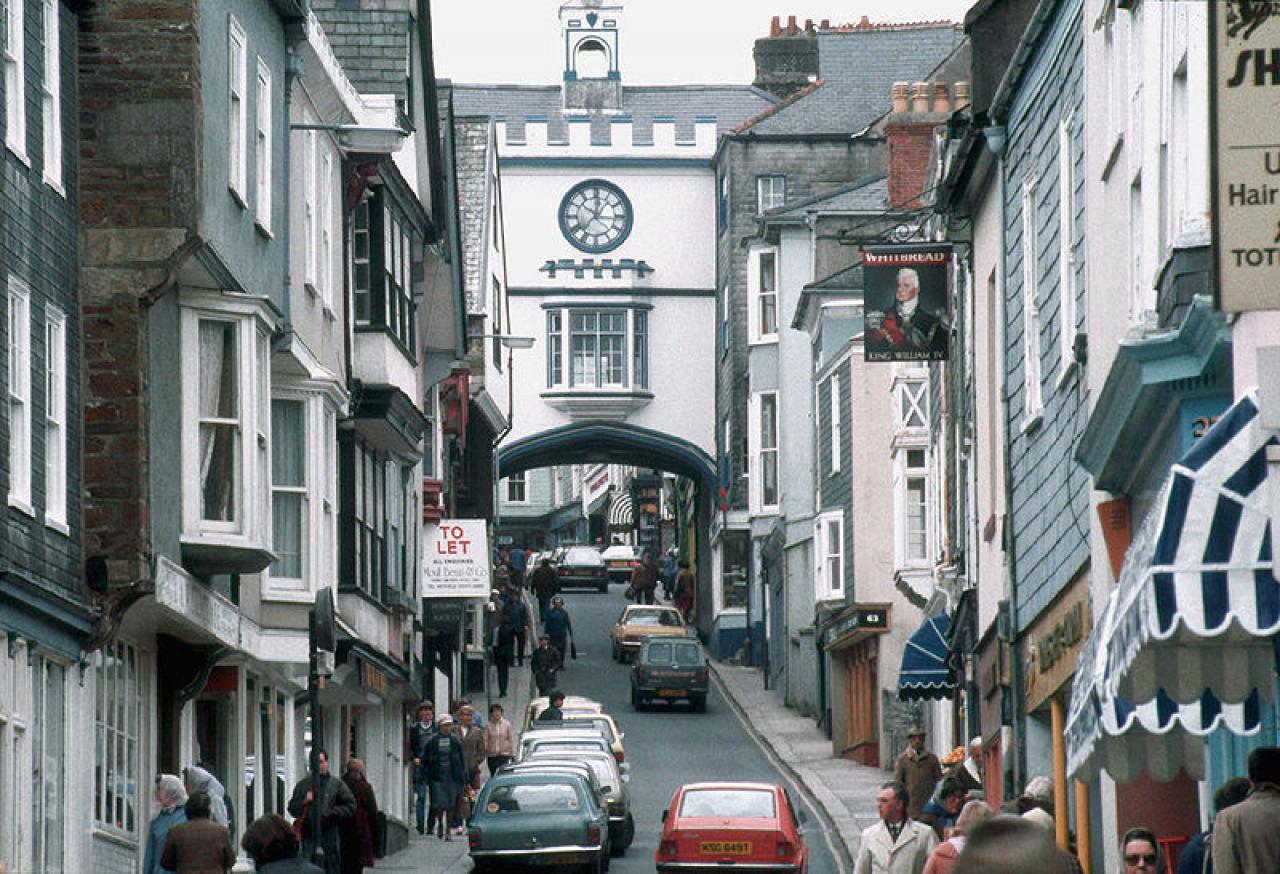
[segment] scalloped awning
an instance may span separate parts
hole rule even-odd
[[[947,639],[949,619],[944,613],[926,620],[908,641],[904,650],[898,684],[898,695],[900,699],[907,700],[951,698],[955,685],[954,677],[947,661],[949,650]]]

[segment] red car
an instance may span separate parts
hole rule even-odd
[[[808,854],[802,832],[802,819],[785,790],[773,784],[737,782],[688,783],[677,790],[668,809],[662,815],[664,827],[655,857],[657,872],[725,871],[788,872],[803,874],[808,871]]]

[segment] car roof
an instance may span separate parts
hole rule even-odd
[[[566,750],[544,749],[532,753],[530,758],[522,759],[522,763],[528,763],[548,761],[563,761],[569,763],[575,763],[579,760],[589,759],[609,762],[616,767],[617,763],[612,754],[601,750]]]
[[[602,739],[603,735],[594,728],[578,729],[574,728],[553,727],[549,728],[532,728],[521,735],[521,743],[531,740],[539,740],[549,738],[553,738],[569,740],[584,739]]]
[[[611,553],[618,554],[626,553],[634,556],[637,552],[635,547],[627,544],[613,544],[606,548],[602,553],[607,556]]]
[[[654,643],[689,643],[698,644],[697,640],[688,636],[678,635],[670,635],[663,634],[659,635],[651,635],[644,638],[642,645],[646,647]]]
[[[706,781],[681,785],[678,791],[686,792],[700,790],[743,790],[779,792],[783,789],[775,784],[759,782]]]
[[[624,608],[623,615],[628,615],[634,612],[648,611],[670,613],[681,615],[679,609],[668,605],[630,604]]]
[[[486,782],[486,786],[504,782],[528,782],[533,778],[543,778],[542,783],[547,778],[553,778],[554,782],[579,781],[590,786],[590,780],[585,774],[574,769],[562,768],[529,769],[520,771],[503,768]]]

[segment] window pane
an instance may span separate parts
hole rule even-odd
[[[925,464],[925,451],[922,449],[909,449],[907,452],[907,467],[914,469],[923,468]]]
[[[761,400],[761,446],[765,449],[777,449],[776,395],[762,395]]]
[[[273,518],[273,549],[278,559],[272,566],[272,575],[294,579],[302,578],[302,548],[304,495],[296,492],[277,492],[273,496],[272,514]]]
[[[275,486],[305,487],[305,410],[303,402],[288,400],[273,400],[271,405],[272,421],[272,481]]]
[[[926,535],[925,479],[921,478],[909,478],[906,485],[906,544],[907,558],[911,560],[923,560],[927,558]]]

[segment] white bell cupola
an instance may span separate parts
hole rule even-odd
[[[559,11],[564,47],[563,103],[566,111],[599,112],[621,112],[622,85],[619,64],[619,47],[623,8],[620,3],[608,3],[603,0],[572,0],[561,5]]]

